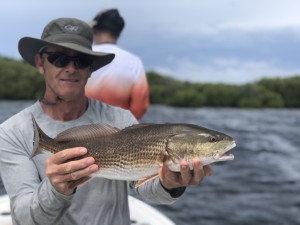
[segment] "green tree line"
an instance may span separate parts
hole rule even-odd
[[[162,104],[180,107],[235,107],[260,108],[264,107],[273,108],[282,108],[280,107],[295,108],[300,107],[300,76],[295,76],[287,78],[265,79],[255,82],[241,85],[219,84],[192,83],[179,81],[170,77],[164,76],[152,71],[147,73],[149,82],[151,103],[156,104]]]
[[[151,104],[161,104],[179,107],[238,107],[259,108],[263,107],[276,108],[286,107],[291,108],[295,108],[300,107],[300,75],[282,79],[277,78],[271,79],[263,79],[256,82],[240,85],[195,83],[180,81],[170,77],[159,74],[153,71],[148,71],[147,76],[150,88],[150,98]],[[0,99],[15,100],[19,100],[36,99],[40,97],[44,89],[44,83],[43,78],[33,67],[21,60],[16,60],[4,57],[0,57]]]
[[[44,84],[43,77],[38,73],[36,69],[24,61],[20,61],[3,57],[0,57],[0,99],[15,100],[23,100],[36,99],[40,97],[42,92],[44,89]]]

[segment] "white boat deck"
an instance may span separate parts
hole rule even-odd
[[[131,222],[132,225],[175,225],[175,223],[170,220],[170,219],[160,212],[154,208],[147,204],[131,196],[129,196],[129,203]],[[7,195],[2,195],[4,196],[0,196],[0,225],[12,225],[11,217],[10,212],[10,201]]]

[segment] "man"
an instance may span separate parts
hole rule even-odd
[[[87,80],[92,72],[111,62],[115,55],[92,51],[92,31],[87,24],[79,20],[71,18],[60,18],[50,22],[45,28],[40,39],[26,37],[19,40],[19,51],[22,57],[30,64],[36,67],[39,72],[45,79],[45,92],[43,97],[33,105],[23,110],[0,125],[0,165],[1,177],[11,201],[12,220],[14,225],[100,225],[130,225],[128,202],[128,186],[126,181],[121,181],[96,178],[89,180],[91,174],[101,169],[101,165],[96,165],[93,157],[87,157],[78,160],[78,157],[86,153],[87,149],[80,146],[63,150],[56,154],[44,153],[32,158],[34,134],[32,122],[32,116],[47,135],[54,137],[62,131],[75,126],[96,123],[105,123],[120,129],[138,122],[129,111],[107,105],[101,102],[85,97],[84,91]],[[209,175],[211,171],[210,167],[201,167],[199,160],[194,159],[194,172],[189,171],[186,161],[181,161],[181,173],[172,173],[165,164],[160,171],[160,178],[154,179],[139,187],[136,191],[142,198],[164,204],[169,204],[173,202],[183,193],[186,186],[200,183],[205,175]]]
[[[129,109],[137,119],[141,119],[148,107],[149,103],[149,92],[148,84],[143,65],[139,57],[117,46],[117,42],[125,24],[124,20],[120,15],[117,9],[111,9],[99,13],[90,24],[93,30],[94,36],[94,43],[93,50],[101,52],[109,52],[115,54],[115,58],[111,63],[92,73],[91,77],[88,81],[86,88],[86,95],[112,105],[121,107],[125,109]]]

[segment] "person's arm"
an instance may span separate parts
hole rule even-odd
[[[12,218],[17,224],[27,225],[44,224],[54,224],[58,222],[63,214],[70,204],[71,197],[65,197],[59,194],[55,191],[47,178],[41,180],[34,162],[30,157],[30,156],[24,148],[26,148],[26,144],[20,145],[19,141],[23,138],[10,135],[8,136],[4,132],[0,132],[0,163],[1,179],[10,198]]]
[[[86,176],[86,172],[90,175],[89,171],[81,172],[79,170],[74,173],[73,172],[82,166],[85,169],[87,165],[85,161],[79,161],[77,165],[73,165],[68,164],[61,166],[48,165],[46,172],[49,176],[42,179],[37,167],[42,168],[46,167],[44,163],[49,154],[42,154],[34,157],[36,159],[30,159],[30,154],[32,146],[33,134],[28,130],[25,136],[20,135],[21,131],[12,128],[10,129],[0,129],[0,165],[1,177],[6,190],[11,200],[12,218],[17,224],[28,225],[48,225],[58,224],[64,214],[71,204],[73,195],[66,195],[74,192],[76,187],[86,179],[80,179]],[[73,153],[64,155],[64,159],[67,160],[72,157],[81,155],[73,149]],[[61,158],[54,155],[48,159],[48,164],[52,164]],[[61,170],[66,170],[67,175],[61,174]],[[64,181],[69,182],[69,185],[64,184]],[[80,182],[76,183],[77,178]],[[43,165],[38,165],[40,163]]]
[[[130,110],[134,115],[137,119],[141,119],[144,114],[146,111],[149,105],[149,91],[148,82],[146,76],[147,75],[142,75],[136,80],[132,87],[131,92],[130,106]]]

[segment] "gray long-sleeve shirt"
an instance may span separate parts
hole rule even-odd
[[[82,185],[77,188],[76,193],[70,196],[66,196],[59,193],[54,189],[45,174],[45,163],[50,153],[45,153],[38,155],[31,159],[33,148],[34,135],[32,121],[32,115],[34,117],[41,128],[49,137],[54,137],[59,133],[69,128],[80,125],[96,123],[105,123],[120,129],[133,124],[137,122],[130,112],[119,108],[109,106],[95,100],[89,99],[89,106],[86,112],[79,118],[75,120],[63,122],[54,120],[45,113],[38,102],[15,115],[0,125],[0,172],[4,185],[11,200],[11,208],[13,223],[15,225],[109,225],[130,225],[128,201],[128,186],[126,181],[109,180],[102,178],[95,178]],[[141,186],[137,192],[141,198],[163,204],[169,204],[175,201],[163,188],[160,184],[159,180],[155,179]]]

